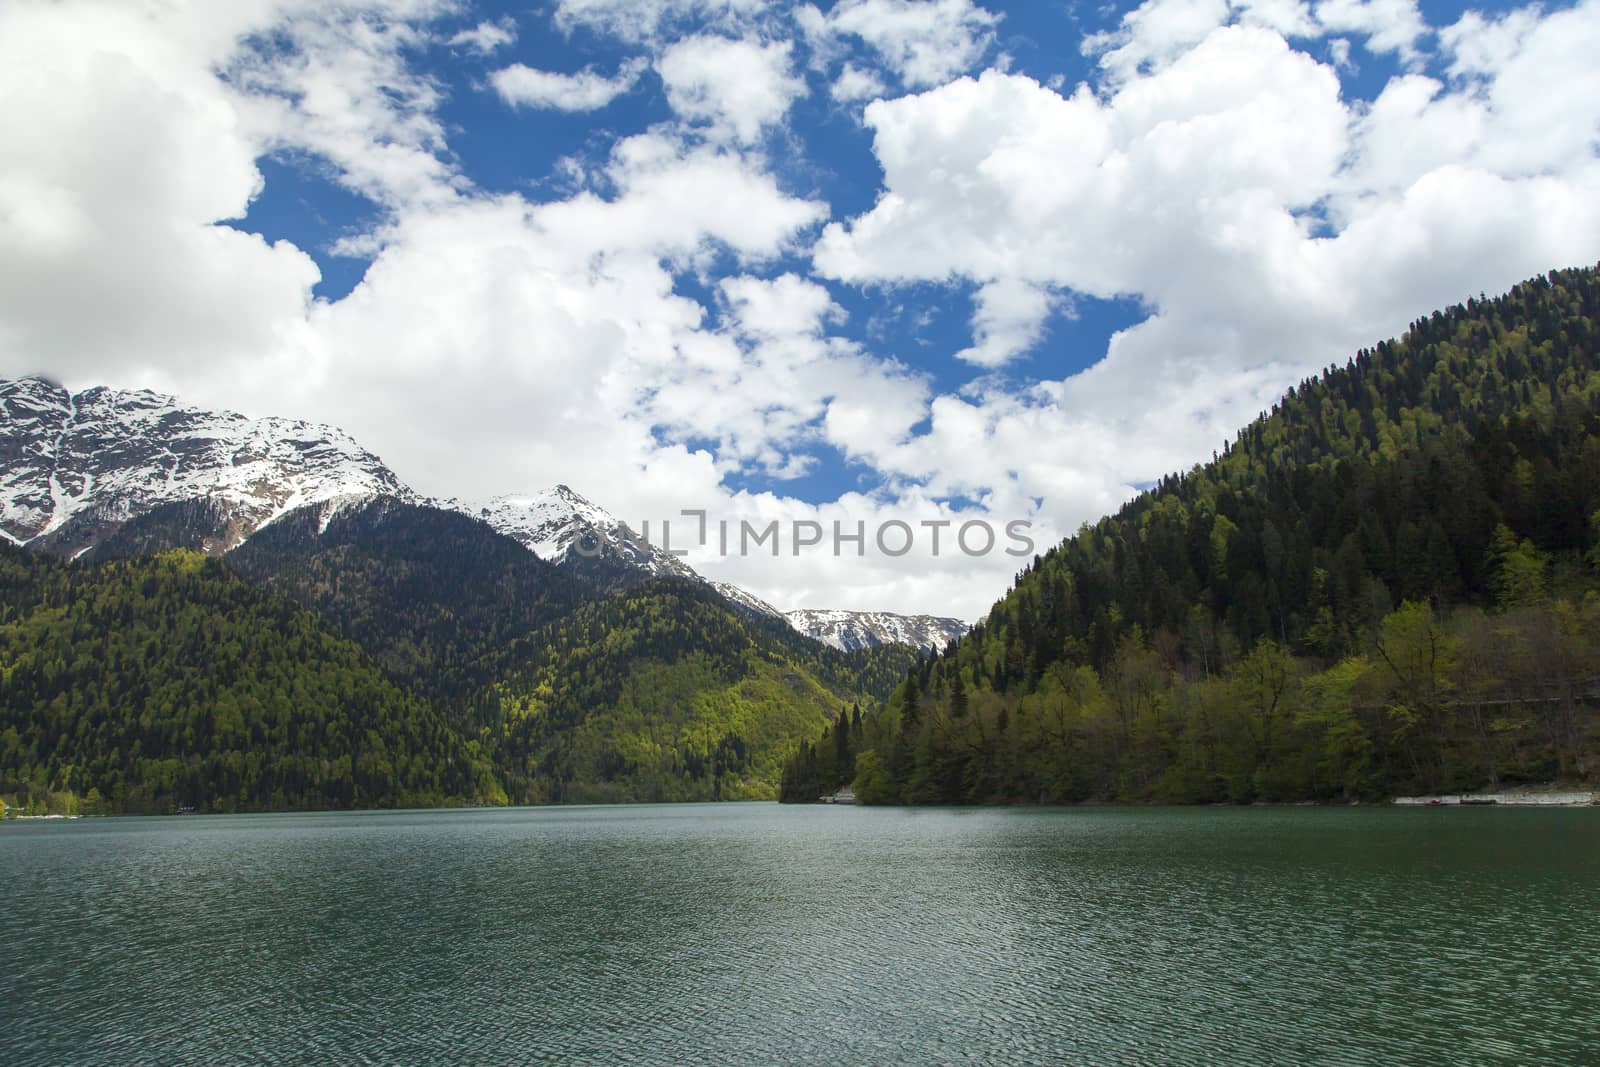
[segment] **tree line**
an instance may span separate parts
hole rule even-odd
[[[923,660],[851,743],[857,795],[888,802],[1117,800],[1331,800],[1531,781],[1592,780],[1600,770],[1595,684],[1600,665],[1600,274],[1588,268],[1540,276],[1496,300],[1476,299],[1414,323],[1409,332],[1297,386],[1207,463],[1173,477],[1034,560],[984,620],[956,645]],[[806,776],[800,757],[786,767],[786,791]]]

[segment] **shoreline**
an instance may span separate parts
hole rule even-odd
[[[300,816],[322,814],[371,814],[408,812],[497,811],[525,809],[621,808],[660,805],[729,805],[769,803],[802,808],[834,806],[904,808],[936,807],[979,808],[1137,808],[1160,807],[1199,808],[1392,807],[1415,808],[1451,807],[1558,808],[1600,807],[1600,790],[1546,788],[1541,791],[1524,790],[1493,793],[1458,793],[1393,797],[1369,801],[1253,801],[1245,803],[1170,804],[1148,801],[1091,800],[1057,803],[1002,803],[961,805],[863,804],[857,799],[795,802],[744,799],[738,800],[633,801],[601,803],[508,805],[444,805],[429,807],[397,808],[392,807],[299,809],[226,812],[106,812],[70,814],[56,813],[28,815],[7,814],[0,822],[43,821],[74,821],[87,819],[154,818],[254,815]]]
[[[1600,792],[1576,790],[1551,791],[1539,792],[1522,791],[1474,794],[1446,794],[1394,797],[1389,802],[1390,806],[1412,807],[1584,807],[1600,805]]]

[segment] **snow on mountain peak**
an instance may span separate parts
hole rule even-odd
[[[678,557],[649,542],[623,522],[562,483],[538,492],[501,495],[480,503],[451,500],[435,501],[436,506],[459,511],[482,520],[498,531],[518,541],[541,557],[561,565],[577,557],[605,557],[619,560],[652,575],[698,578],[698,574]]]
[[[297,507],[339,499],[388,495],[409,498],[413,495],[380,461],[338,428],[279,418],[260,418],[184,407],[174,398],[147,390],[127,391],[96,387],[74,393],[44,378],[0,381],[0,529],[18,543],[48,538],[60,541],[59,550],[81,551],[127,520],[166,503],[204,498],[224,507],[244,535]]]
[[[282,418],[259,418],[187,407],[161,393],[94,387],[75,393],[46,378],[0,379],[0,539],[75,556],[98,544],[125,522],[165,504],[203,500],[226,520],[214,542],[216,550],[230,550],[261,527],[296,509],[319,504],[321,530],[344,509],[379,496],[455,510],[479,519],[553,563],[594,560],[614,576],[618,565],[648,575],[707,581],[681,560],[563,483],[534,493],[500,495],[483,502],[422,501],[375,457],[338,428]],[[844,651],[896,641],[925,649],[940,647],[967,629],[959,620],[878,612],[800,610],[786,613],[735,585],[708,582],[732,604],[754,615],[785,620],[799,631]]]
[[[788,622],[786,614],[766,601],[733,584],[719,581],[710,581],[709,584],[720,594],[736,606],[754,615],[768,617]]]
[[[886,612],[815,609],[802,609],[788,612],[784,616],[795,629],[842,651],[893,643],[905,644],[926,651],[941,649],[951,641],[965,634],[969,627],[958,619],[923,615],[902,615]]]

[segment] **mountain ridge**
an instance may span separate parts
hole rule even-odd
[[[414,495],[378,458],[335,427],[276,417],[256,418],[183,406],[173,397],[147,390],[125,391],[96,386],[75,393],[40,377],[0,381],[0,410],[7,431],[0,435],[0,527],[11,541],[70,557],[92,547],[123,523],[158,506],[188,500],[208,500],[227,516],[220,549],[225,551],[262,526],[300,507],[339,499],[386,495],[408,498]]]
[[[850,781],[867,801],[910,803],[1115,801],[1208,802],[1377,800],[1398,794],[1465,793],[1506,784],[1600,780],[1600,267],[1539,275],[1495,299],[1475,298],[1416,320],[1402,338],[1382,341],[1290,389],[1209,462],[1173,476],[1039,556],[964,639],[918,665],[859,733],[825,735],[786,767],[785,797],[809,801]]]
[[[961,620],[924,614],[904,615],[895,613],[830,609],[797,609],[782,614],[796,630],[845,652],[877,644],[894,643],[905,644],[925,652],[939,651],[968,631],[968,626]]]
[[[321,529],[342,509],[360,509],[379,497],[455,510],[511,537],[535,555],[584,577],[602,592],[652,577],[670,576],[706,582],[742,609],[788,617],[742,589],[705,579],[682,559],[658,546],[563,483],[532,493],[504,494],[481,501],[421,498],[377,457],[336,426],[276,417],[256,418],[188,406],[166,394],[95,386],[75,392],[38,376],[0,381],[0,538],[69,559],[92,553],[101,559],[182,546],[215,555],[230,553],[259,531],[306,507],[322,508]],[[905,640],[927,649],[949,626],[932,631],[893,612],[859,612],[853,624],[840,620],[829,629],[808,629],[804,612],[795,628],[843,650]]]

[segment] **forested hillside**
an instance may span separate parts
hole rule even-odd
[[[389,673],[430,697],[448,719],[490,753],[514,802],[653,799],[700,799],[772,796],[784,758],[844,704],[886,697],[916,657],[901,645],[841,654],[778,623],[750,618],[702,583],[672,578],[640,582],[637,571],[611,596],[595,590],[592,574],[550,565],[507,536],[461,514],[381,499],[326,515],[314,508],[275,522],[225,558],[227,566],[317,611],[368,651]]]
[[[448,705],[461,706],[494,680],[510,643],[567,612],[595,592],[509,538],[462,514],[380,498],[326,513],[322,507],[307,508],[276,521],[224,558],[228,568],[317,612],[366,649],[387,671]]]
[[[0,792],[25,806],[92,812],[166,812],[182,807],[221,811],[505,802],[490,765],[422,699],[391,682],[359,647],[332,631],[314,615],[246,583],[216,562],[189,551],[90,566],[71,566],[39,554],[0,545]]]
[[[1161,800],[1182,802],[1359,798],[1547,780],[1594,780],[1600,765],[1600,399],[1600,272],[1586,268],[1538,277],[1496,300],[1476,299],[1416,322],[1401,341],[1385,342],[1293,390],[1208,464],[1172,478],[1038,558],[964,641],[914,668],[884,713],[806,747],[786,769],[784,797],[808,800],[854,778],[858,794],[882,802]]]
[[[220,563],[183,550],[142,558],[137,553],[176,538],[200,545],[214,518],[204,506],[161,508],[96,550],[110,561],[69,563],[7,546],[0,581],[0,797],[56,811],[264,810],[416,804],[771,797],[785,757],[843,708],[885,697],[917,657],[903,645],[840,653],[777,621],[752,618],[697,581],[659,579],[608,597],[538,558],[511,539],[466,516],[382,498],[329,513],[320,505],[266,527]]]
[[[484,743],[496,745],[511,792],[539,801],[729,799],[771,796],[784,759],[845,707],[887,692],[917,658],[911,648],[891,645],[844,654],[796,633],[781,621],[761,619],[733,609],[714,591],[697,583],[663,578],[616,597],[588,605],[518,642],[506,653],[511,666],[474,714]]]

